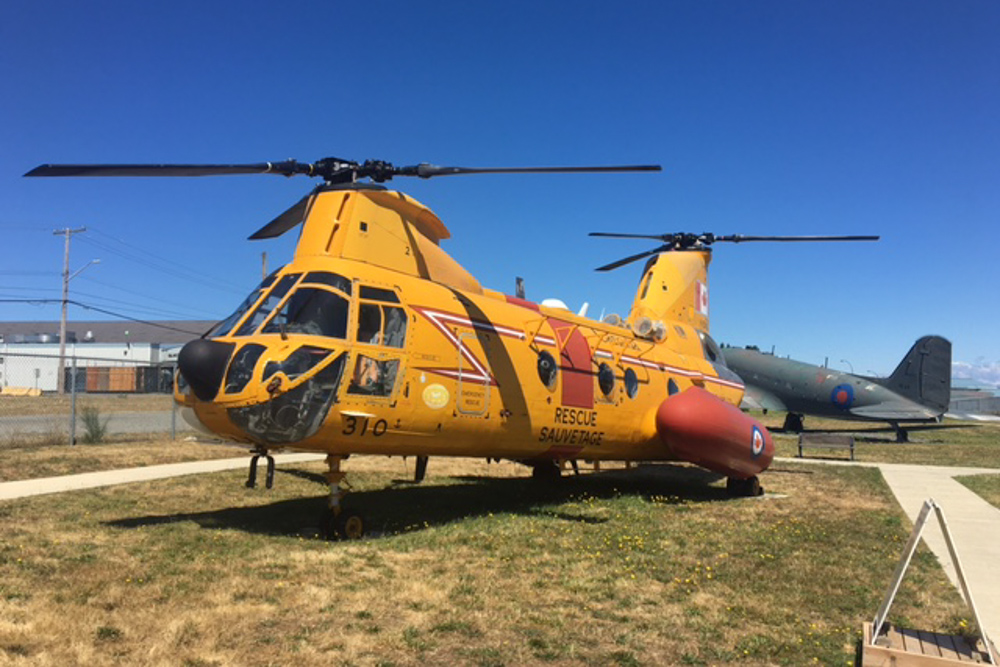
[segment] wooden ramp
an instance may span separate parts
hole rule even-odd
[[[861,665],[868,667],[929,667],[960,664],[991,664],[989,654],[986,650],[980,650],[978,640],[973,647],[966,638],[956,635],[949,635],[906,629],[887,624],[878,638],[872,641],[872,623],[864,623],[864,639]]]
[[[863,623],[864,636],[861,663],[868,666],[932,667],[936,665],[952,665],[960,663],[980,663],[997,665],[997,653],[984,628],[970,590],[943,511],[933,499],[927,499],[922,507],[884,599],[872,623]],[[960,584],[961,591],[972,615],[980,637],[971,644],[962,636],[941,634],[900,628],[887,623],[887,615],[917,546],[920,536],[932,510],[936,515]]]

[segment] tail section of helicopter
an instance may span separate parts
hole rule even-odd
[[[683,252],[667,252],[656,255],[647,262],[629,316],[629,321],[635,327],[643,317],[654,321],[677,322],[691,326],[697,330],[707,332],[709,327],[708,310],[708,285],[707,270],[712,254],[707,250]]]

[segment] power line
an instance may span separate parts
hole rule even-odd
[[[159,302],[183,307],[189,304],[174,302],[126,288],[119,285],[109,283],[87,276],[82,276],[81,280],[94,283],[109,288],[137,296],[149,299],[154,299]],[[213,315],[212,311],[200,309],[194,309],[204,314]],[[99,297],[109,301],[114,299],[104,297]]]
[[[97,231],[101,235],[135,252],[130,252],[101,241],[90,238],[86,240],[87,243],[118,255],[130,261],[141,264],[146,268],[151,268],[182,279],[208,286],[221,291],[230,291],[242,293],[246,288],[224,280],[207,278],[202,270],[186,267],[171,259],[165,258],[133,245],[106,233]]]
[[[166,325],[152,321],[132,317],[123,314],[80,302],[75,300],[70,299],[65,302],[85,309],[110,315],[119,319],[130,321],[164,329],[200,336],[205,332],[197,332]],[[63,303],[61,299],[0,299],[0,303],[14,303],[39,304]]]

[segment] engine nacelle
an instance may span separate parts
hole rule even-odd
[[[656,427],[661,440],[677,458],[737,479],[745,479],[758,474],[769,466],[774,456],[774,447],[771,435],[764,426],[735,407],[700,387],[693,386],[664,400],[656,413]]]

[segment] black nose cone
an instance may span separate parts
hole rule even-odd
[[[218,393],[231,355],[235,347],[234,343],[224,343],[207,339],[196,339],[185,344],[178,355],[178,366],[181,373],[191,387],[196,397],[204,401],[212,401]]]

